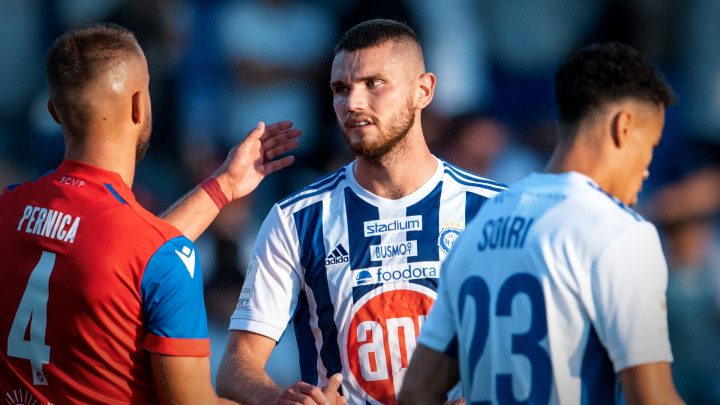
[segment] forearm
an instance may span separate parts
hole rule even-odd
[[[161,214],[161,218],[169,222],[181,231],[190,240],[195,241],[207,228],[216,217],[219,212],[218,208],[201,186],[197,186],[189,193],[184,196],[174,204],[165,212]]]
[[[459,380],[459,370],[457,360],[423,345],[419,343],[411,359],[404,380],[399,399],[399,404],[441,404],[445,402],[448,392]]]
[[[243,354],[235,353],[232,357],[226,353],[219,368],[217,378],[217,390],[219,396],[250,405],[255,404],[274,404],[282,394],[284,390],[274,383],[264,369],[263,362],[258,358],[250,354]]]

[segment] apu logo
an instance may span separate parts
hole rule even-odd
[[[447,254],[449,253],[460,234],[461,230],[457,228],[451,227],[444,227],[441,231],[438,237],[438,245],[441,249],[441,250]]]
[[[405,232],[412,231],[422,231],[422,216],[416,215],[417,216],[412,216],[397,218],[385,219],[373,221],[368,221],[364,222],[364,236],[366,237],[377,236],[389,233]]]
[[[353,316],[348,330],[347,347],[349,368],[362,389],[372,398],[384,404],[397,404],[396,396],[400,389],[409,360],[416,347],[416,339],[433,302],[433,298],[428,295],[432,291],[423,287],[426,292],[401,289],[383,292],[364,301],[358,301],[359,308]]]
[[[345,263],[349,261],[349,255],[345,248],[339,243],[335,248],[327,257],[325,261],[325,265],[327,266],[341,263]]]

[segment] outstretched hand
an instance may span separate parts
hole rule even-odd
[[[289,121],[281,121],[266,126],[262,121],[247,135],[245,140],[231,150],[222,166],[214,173],[223,191],[230,201],[243,197],[252,192],[267,175],[291,165],[294,161],[294,156],[286,156],[276,160],[272,160],[278,156],[295,149],[299,146],[297,139],[302,131],[293,127],[293,123]]]

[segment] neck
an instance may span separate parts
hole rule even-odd
[[[128,187],[132,187],[136,163],[135,160],[135,151],[133,148],[131,153],[118,153],[118,150],[127,150],[105,138],[103,141],[90,141],[86,142],[82,145],[76,145],[66,140],[66,148],[65,159],[69,160],[73,160],[85,163],[110,171],[118,173],[121,177]]]
[[[407,196],[417,190],[431,178],[437,168],[437,161],[428,148],[421,130],[409,133],[403,142],[399,143],[396,147],[385,155],[377,159],[371,159],[361,156],[357,157],[354,173],[357,182],[364,188],[374,194],[384,198],[397,199]]]
[[[561,173],[573,171],[584,175],[590,178],[598,184],[603,190],[610,191],[611,179],[615,177],[613,171],[612,160],[606,150],[607,145],[594,141],[598,138],[580,135],[575,137],[573,141],[567,142],[560,141],[556,147],[545,169],[549,173]]]

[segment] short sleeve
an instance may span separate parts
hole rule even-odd
[[[196,249],[191,241],[181,236],[170,240],[161,246],[149,260],[142,278],[140,290],[147,334],[143,346],[147,350],[161,354],[204,357],[210,355],[206,314],[204,302],[202,274]]]
[[[279,206],[275,205],[266,218],[258,234],[238,302],[230,321],[229,330],[244,330],[254,332],[278,341],[285,329],[295,310],[302,281],[297,244],[297,238],[290,230],[290,225],[283,222]]]
[[[626,230],[612,242],[602,253],[598,259],[592,273],[593,298],[596,309],[595,327],[602,342],[606,348],[612,361],[616,372],[629,367],[655,362],[672,362],[672,357],[668,335],[666,301],[667,277],[667,267],[656,229],[649,222],[639,222]]]
[[[455,258],[458,245],[441,265],[441,272],[438,287],[438,296],[429,313],[428,318],[424,323],[419,337],[418,342],[432,349],[445,354],[453,358],[457,358],[457,339],[456,324],[449,289],[448,273],[454,272],[452,269],[456,262]]]

